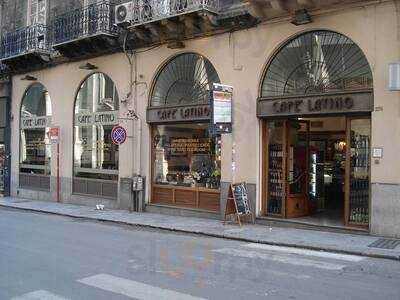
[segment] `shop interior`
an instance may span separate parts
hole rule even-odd
[[[212,189],[219,189],[220,167],[220,137],[210,137],[209,132],[208,123],[196,123],[194,124],[182,124],[160,125],[154,127],[153,132],[154,151],[153,149],[154,165],[153,173],[154,179],[154,183],[161,185],[166,185],[186,187],[198,187]]]
[[[345,208],[346,150],[348,146],[346,140],[346,117],[326,117],[322,118],[299,118],[287,120],[286,123],[276,121],[269,125],[269,181],[268,188],[269,200],[267,206],[269,215],[283,215],[288,219],[299,222],[322,226],[341,227],[345,225]],[[350,156],[349,223],[368,224],[369,172],[370,121],[369,118],[350,121]],[[287,149],[285,154],[284,140],[286,141]],[[281,182],[287,182],[286,186]],[[281,174],[286,170],[285,175]]]
[[[221,144],[219,136],[211,136],[209,133],[208,123],[187,123],[181,124],[154,125],[152,129],[153,153],[152,152],[153,175],[153,179],[151,199],[152,204],[164,205],[196,209],[214,213],[219,213],[220,209],[220,173]]]
[[[300,126],[298,143],[301,148],[301,143],[307,149],[307,127],[309,128],[308,145],[308,160],[309,164],[308,171],[308,211],[305,216],[299,217],[298,220],[325,226],[342,226],[344,222],[345,182],[346,144],[346,121],[345,117],[332,117],[334,118],[308,119],[301,119],[290,125],[295,126]],[[295,148],[295,155],[300,156],[301,152]],[[301,184],[301,181],[292,184],[293,188],[297,185]],[[292,143],[296,137],[292,136]]]

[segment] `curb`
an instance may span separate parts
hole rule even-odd
[[[111,220],[99,217],[81,216],[64,213],[45,210],[41,209],[18,207],[5,204],[0,204],[0,207],[10,208],[14,209],[47,214],[69,217],[78,219],[98,221],[116,224],[140,227],[145,228],[149,228],[166,231],[191,234],[208,237],[220,238],[251,243],[255,243],[269,245],[302,249],[342,254],[355,255],[366,257],[391,260],[400,261],[400,256],[374,253],[368,253],[356,251],[337,249],[326,247],[307,245],[291,244],[293,243],[276,242],[231,236],[229,235],[199,231],[188,230],[147,224],[137,223],[132,223],[125,221],[121,221]]]

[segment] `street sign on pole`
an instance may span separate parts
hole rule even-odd
[[[60,138],[60,128],[58,127],[51,127],[49,131],[49,136],[51,144],[59,144]]]
[[[125,128],[119,125],[118,125],[114,127],[111,132],[111,137],[112,141],[115,145],[119,145],[123,144],[126,140],[127,136],[127,132]]]
[[[51,127],[49,131],[49,137],[51,144],[53,144],[57,145],[57,192],[57,202],[61,202],[60,193],[61,186],[60,185],[60,127]]]

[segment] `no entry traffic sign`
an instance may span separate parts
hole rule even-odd
[[[111,132],[111,138],[113,143],[117,145],[121,145],[122,144],[126,141],[127,135],[126,129],[123,127],[119,125],[118,125],[114,127]]]

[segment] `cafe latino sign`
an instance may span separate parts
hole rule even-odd
[[[75,117],[75,125],[78,126],[100,125],[115,125],[118,121],[118,111],[111,111],[107,112],[99,112],[84,114],[86,113],[76,114]]]
[[[24,129],[28,129],[43,128],[50,127],[51,123],[51,117],[45,116],[41,117],[25,117],[21,118],[21,128]]]
[[[211,111],[209,105],[194,105],[190,106],[186,106],[164,107],[154,107],[148,108],[147,113],[147,122],[152,123],[184,122],[195,121],[209,120],[211,116]]]
[[[309,95],[290,97],[278,97],[262,99],[261,97],[258,102],[257,113],[259,117],[301,115],[327,114],[344,113],[369,112],[373,110],[373,96],[372,92],[354,92],[356,93],[340,94]]]

